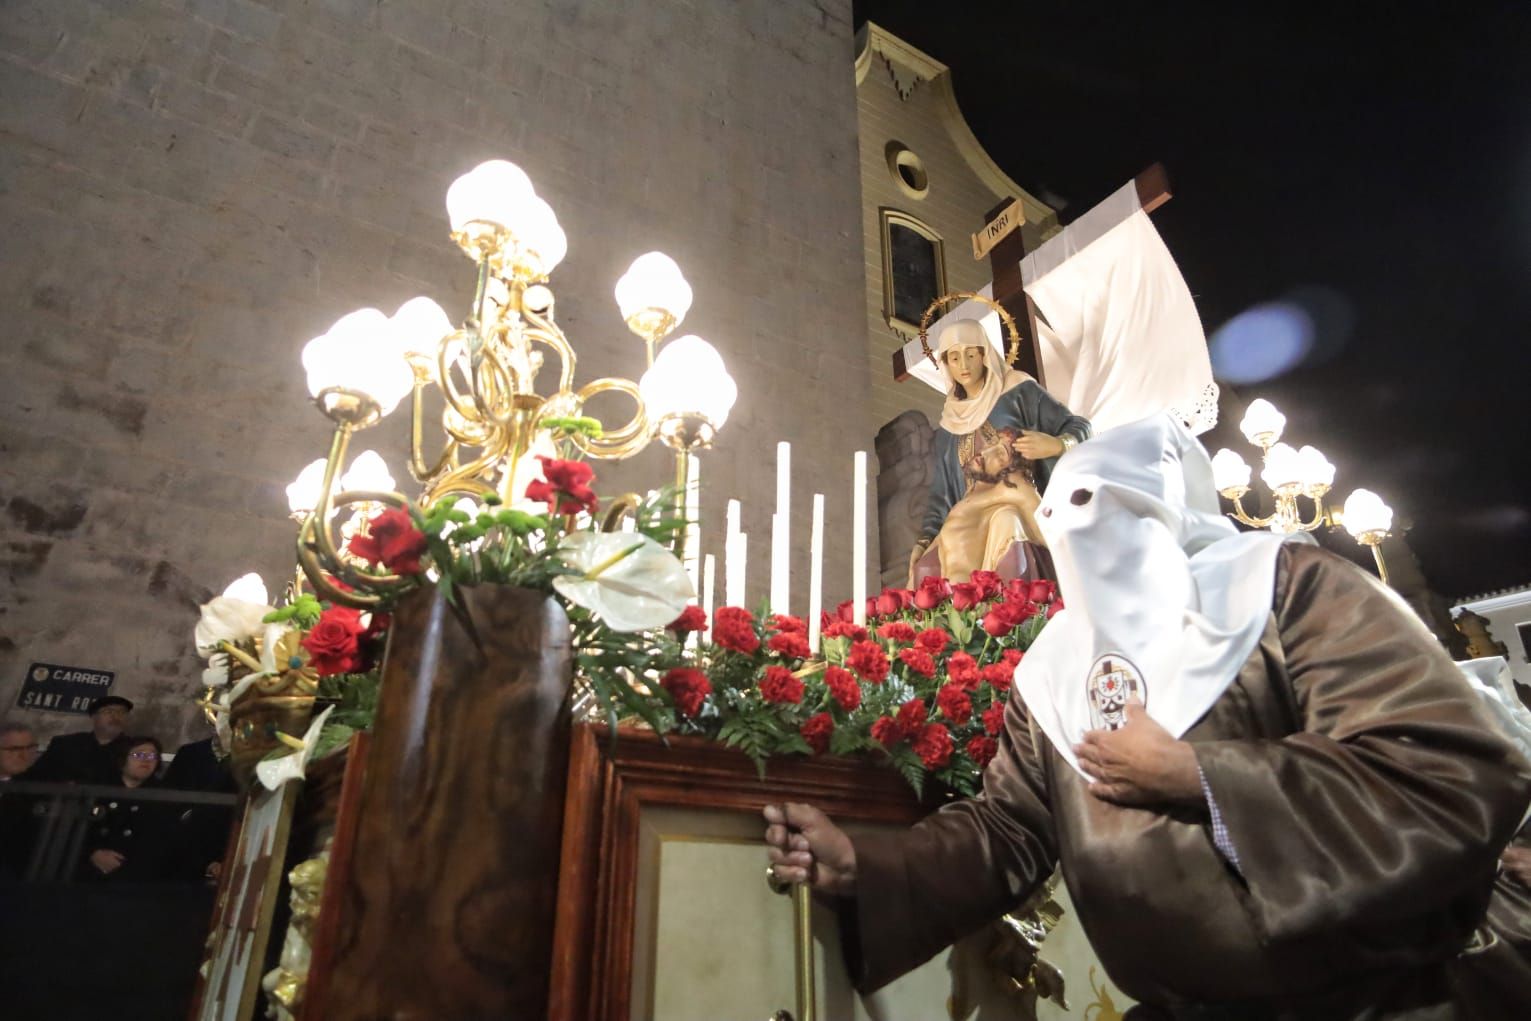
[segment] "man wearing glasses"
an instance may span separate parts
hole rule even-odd
[[[39,745],[35,734],[28,725],[17,722],[0,724],[0,880],[19,878],[24,868],[31,835],[30,799],[19,795],[5,797],[5,782],[24,777],[39,757]]]
[[[28,775],[28,780],[114,785],[118,782],[124,728],[133,708],[131,700],[110,694],[94,700],[89,707],[92,730],[55,737]]]
[[[39,757],[39,744],[33,730],[27,725],[19,722],[0,724],[0,783],[19,777],[30,769]]]

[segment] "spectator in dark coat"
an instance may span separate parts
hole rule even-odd
[[[28,775],[28,780],[114,785],[119,782],[119,768],[117,762],[127,721],[133,709],[133,702],[119,696],[107,696],[94,700],[89,707],[92,730],[54,738]]]
[[[177,814],[175,805],[161,802],[144,802],[124,797],[102,800],[96,805],[86,840],[86,857],[80,868],[81,878],[128,882],[164,879],[169,869]],[[151,736],[124,739],[116,785],[128,789],[149,789],[160,786],[155,776],[159,768],[162,751],[159,741]]]
[[[190,879],[217,878],[233,819],[233,808],[220,805],[193,805],[183,809],[179,819],[176,875]],[[228,757],[214,736],[179,747],[166,772],[162,786],[182,790],[216,793],[237,793],[238,786],[229,767]]]

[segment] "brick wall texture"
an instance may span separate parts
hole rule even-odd
[[[26,664],[36,660],[117,671],[116,691],[140,701],[133,728],[174,741],[201,735],[189,705],[201,669],[190,644],[196,604],[242,572],[256,569],[277,590],[293,562],[283,486],[326,445],[328,427],[307,400],[298,351],[344,312],[429,293],[459,318],[471,291],[471,266],[449,241],[442,197],[454,178],[488,157],[517,161],[560,215],[571,250],[553,277],[560,317],[580,356],[578,379],[642,373],[642,344],[622,327],[610,289],[633,257],[655,247],[678,259],[697,294],[684,328],[713,340],[739,383],[740,399],[715,451],[703,458],[705,549],[716,553],[724,500],[741,497],[751,544],[751,599],[764,595],[776,440],[794,442],[795,575],[806,579],[810,494],[828,493],[830,532],[847,532],[851,451],[870,447],[875,428],[866,363],[850,0],[720,3],[713,0],[136,0],[4,0],[0,5],[0,406],[0,717],[28,719],[45,735],[81,727],[83,718],[14,709]],[[672,476],[667,451],[658,446],[619,466],[597,465],[604,492],[655,485]],[[380,450],[405,488],[403,411],[352,445]],[[831,597],[849,591],[849,541],[832,540],[826,572]],[[626,410],[615,404],[591,410],[612,419]]]

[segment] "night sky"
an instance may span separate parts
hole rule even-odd
[[[1166,5],[883,2],[856,2],[856,24],[869,19],[951,67],[959,103],[980,142],[1016,182],[1061,209],[1065,223],[1156,160],[1166,165],[1175,197],[1152,216],[1196,298],[1220,377],[1236,376],[1242,398],[1268,397],[1288,416],[1286,440],[1319,446],[1338,467],[1335,491],[1341,499],[1357,486],[1375,490],[1411,527],[1407,535],[1433,588],[1451,598],[1531,582],[1531,428],[1527,428],[1531,312],[1531,4],[1331,5],[1304,16],[1257,16],[1231,4],[1180,11]],[[1242,444],[1238,452],[1257,464],[1258,450]]]

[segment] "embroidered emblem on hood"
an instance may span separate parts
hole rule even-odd
[[[1128,703],[1135,702],[1146,707],[1147,695],[1145,683],[1138,669],[1119,653],[1106,653],[1096,659],[1088,674],[1087,693],[1090,709],[1091,729],[1117,730],[1126,725],[1125,708]]]

